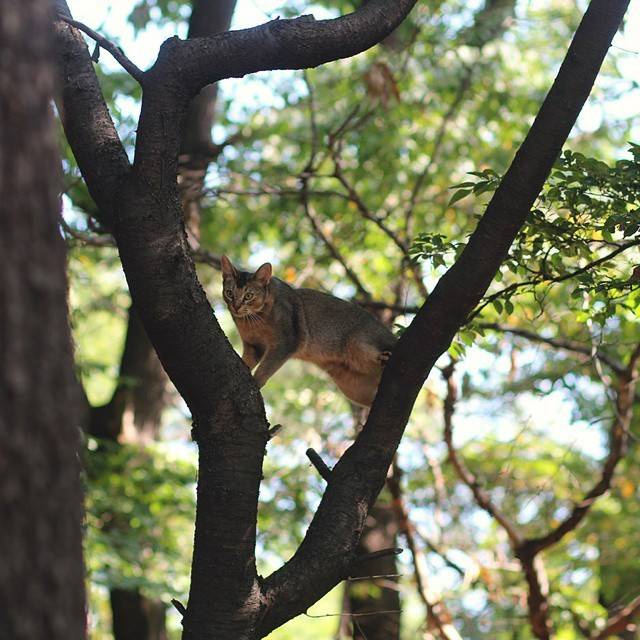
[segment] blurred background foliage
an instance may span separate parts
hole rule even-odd
[[[254,267],[269,259],[281,279],[363,301],[367,296],[392,308],[382,315],[400,331],[462,247],[527,130],[556,72],[586,3],[567,0],[465,2],[420,2],[400,31],[368,53],[306,72],[274,72],[222,83],[214,135],[215,143],[229,142],[208,172],[201,199],[201,247]],[[604,359],[623,364],[638,339],[640,162],[638,107],[638,52],[613,48],[569,143],[487,296],[452,347],[461,389],[455,419],[455,442],[467,463],[500,508],[530,536],[545,533],[592,484],[607,450],[607,432],[614,410],[615,376]],[[188,411],[175,392],[170,392],[158,443],[110,443],[88,438],[85,457],[87,494],[86,549],[91,591],[91,634],[97,640],[111,638],[106,589],[135,587],[151,598],[187,600],[198,455],[190,442]],[[425,558],[430,588],[445,602],[462,638],[533,638],[527,623],[525,583],[502,530],[475,502],[450,465],[442,437],[443,383],[436,371],[420,395],[398,455],[404,500]],[[285,426],[269,445],[260,500],[258,565],[264,575],[288,558],[302,539],[324,485],[306,459],[304,450],[314,446],[331,465],[354,437],[353,410],[321,372],[291,361],[263,389],[269,420]],[[608,494],[597,502],[581,526],[544,554],[556,638],[583,638],[579,626],[595,630],[611,612],[640,594],[640,558],[636,419],[628,452]],[[90,405],[106,404],[116,388],[130,301],[115,249],[91,217],[95,210],[68,149],[64,147],[66,235],[69,241],[70,304],[78,370]],[[91,24],[116,40],[139,38],[156,46],[170,33],[185,35],[190,1],[143,0],[128,3],[128,24]],[[131,155],[141,94],[137,84],[103,57],[96,66],[111,113]],[[336,638],[343,598],[339,588],[308,612],[321,618],[301,617],[271,635],[279,640]],[[256,2],[239,2],[235,20],[312,13],[322,18],[355,9],[357,2]],[[408,552],[399,559],[403,638],[429,637]],[[220,275],[204,263],[198,269],[220,322],[236,347],[238,338],[220,297]],[[169,638],[179,638],[179,616],[169,613]],[[132,59],[144,53],[134,44],[125,48]],[[554,338],[582,348],[554,348]]]

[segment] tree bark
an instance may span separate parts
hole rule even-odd
[[[168,379],[133,305],[129,309],[126,337],[120,368],[118,385],[108,404],[92,409],[90,416],[89,431],[92,435],[125,442],[150,442],[159,438],[162,413],[166,405]],[[200,207],[200,195],[211,157],[213,145],[211,131],[215,116],[217,84],[204,88],[192,101],[186,116],[181,151],[180,184],[185,224],[194,247],[199,243]],[[114,640],[162,640],[165,636],[165,605],[161,601],[151,600],[137,590],[112,589],[110,595]],[[236,0],[194,0],[188,37],[204,37],[214,35],[229,28]]]
[[[13,640],[73,640],[85,638],[84,572],[81,545],[82,499],[78,459],[79,435],[79,400],[74,372],[66,302],[65,249],[59,229],[60,160],[50,105],[54,84],[49,4],[46,0],[5,0],[0,9],[0,305],[0,537],[0,637]]]

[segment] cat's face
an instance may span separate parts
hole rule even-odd
[[[223,297],[230,311],[235,317],[250,318],[260,313],[269,300],[270,293],[268,285],[272,274],[271,264],[267,263],[263,265],[254,273],[241,272],[233,266],[226,256],[222,256],[221,262],[223,277]]]

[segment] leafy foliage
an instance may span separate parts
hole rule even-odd
[[[195,515],[195,492],[196,470],[192,452],[183,460],[160,445],[144,447],[90,440],[85,456],[87,491],[87,534],[86,543],[89,572],[93,580],[103,585],[122,588],[141,588],[145,593],[168,601],[174,597],[184,598],[188,590],[188,575],[184,568],[189,565]]]

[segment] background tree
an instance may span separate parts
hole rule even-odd
[[[65,247],[58,230],[60,207],[60,162],[50,104],[54,87],[50,7],[46,1],[6,2],[0,10],[0,193],[3,203],[0,215],[0,463],[0,505],[2,560],[0,575],[0,636],[4,638],[83,638],[85,634],[83,571],[81,548],[81,506],[78,401],[74,377],[66,304]]]

